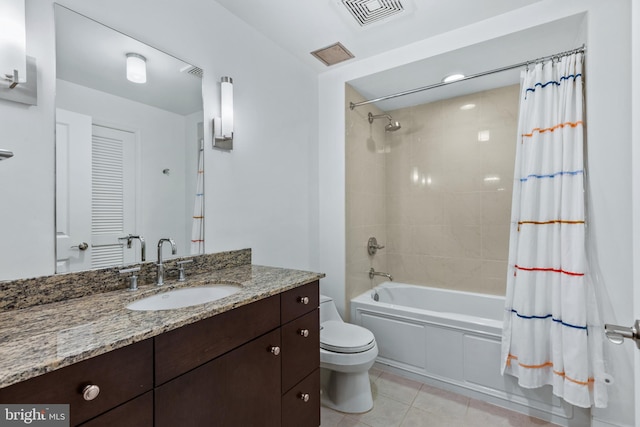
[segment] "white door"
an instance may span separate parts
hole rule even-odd
[[[91,268],[99,268],[132,263],[140,259],[138,252],[132,249],[127,250],[120,238],[129,234],[135,234],[135,187],[135,135],[130,132],[103,126],[93,125],[91,164],[92,168],[91,181],[92,185],[91,210],[91,237],[92,241]]]
[[[56,114],[56,255],[57,259],[56,272],[65,272],[86,270],[90,268],[91,218],[91,117],[73,112],[57,109]]]
[[[140,259],[138,251],[124,247],[120,238],[135,233],[135,137],[133,133],[108,127],[92,125],[92,117],[72,112],[56,109],[56,234],[57,272],[79,271],[110,266],[128,264]]]

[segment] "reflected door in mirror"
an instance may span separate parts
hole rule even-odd
[[[119,238],[135,231],[135,136],[130,132],[112,128],[94,125],[90,116],[57,109],[56,114],[56,160],[57,174],[56,189],[58,198],[56,207],[57,245],[57,272],[79,271],[113,265],[122,265],[135,261],[135,252],[124,248]]]

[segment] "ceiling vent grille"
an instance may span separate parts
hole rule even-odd
[[[400,0],[342,0],[342,3],[361,26],[365,26],[378,21],[383,20],[397,14],[401,13],[406,10]]]
[[[179,71],[201,78],[203,78],[203,69],[200,68],[196,66],[189,65],[189,66],[183,68]]]

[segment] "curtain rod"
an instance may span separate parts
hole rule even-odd
[[[451,82],[442,82],[405,91],[390,95],[385,96],[356,103],[350,102],[350,109],[352,110],[357,107],[377,102],[395,98],[420,92],[476,78],[492,74],[519,68],[551,59],[558,58],[580,52],[584,52],[586,49],[584,43],[581,47],[551,55],[520,63],[474,74]]]

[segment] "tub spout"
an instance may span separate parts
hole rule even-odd
[[[391,274],[380,272],[375,271],[374,267],[369,270],[369,275],[370,279],[373,279],[375,275],[376,276],[381,276],[386,277],[390,280],[388,281],[393,281],[393,278]]]

